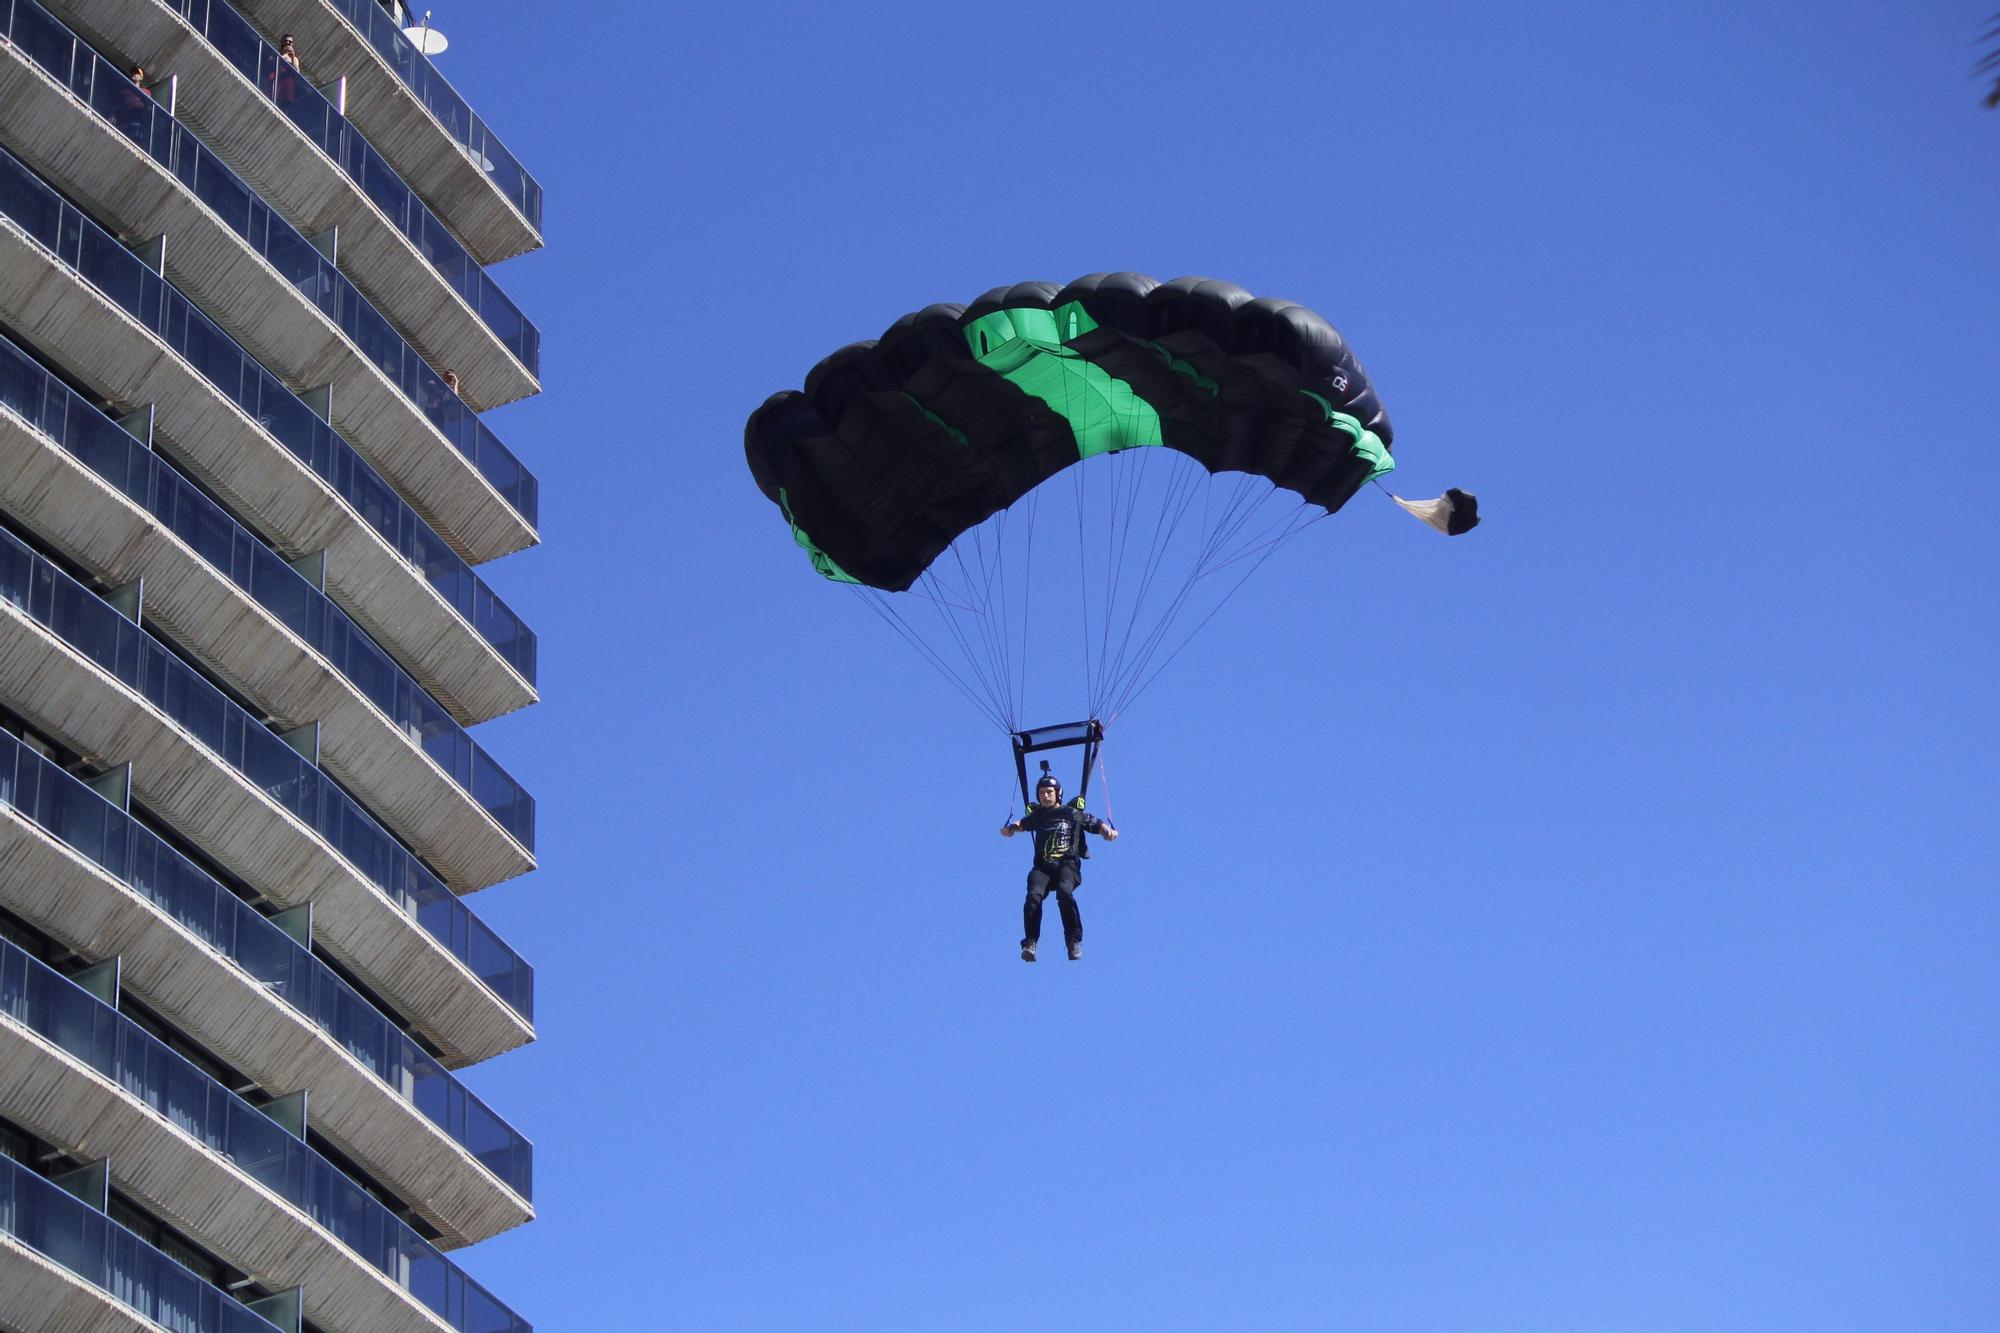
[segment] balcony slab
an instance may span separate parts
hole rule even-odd
[[[237,7],[268,33],[294,33],[310,75],[322,85],[342,76],[348,80],[347,116],[484,266],[542,247],[543,237],[511,203],[471,153],[454,139],[360,33],[326,0],[237,0]]]
[[[470,1244],[533,1219],[534,1209],[317,1025],[144,897],[10,808],[0,806],[0,903],[82,957],[122,959],[122,985],[265,1089],[285,1092],[309,1089],[312,1126],[396,1193],[443,1235],[435,1242],[443,1250]]]
[[[314,903],[316,936],[332,954],[435,1043],[453,1065],[472,1063],[532,1041],[533,1026],[319,835],[147,702],[10,603],[0,602],[0,696],[35,728],[98,765],[131,764],[134,793],[149,809],[249,886],[283,908]]]
[[[75,1157],[109,1158],[113,1184],[227,1263],[272,1289],[302,1288],[308,1317],[333,1333],[454,1333],[450,1326],[293,1205],[168,1120],[122,1086],[8,1016],[0,1015],[0,1113]]]
[[[318,721],[322,762],[385,824],[417,849],[455,891],[468,892],[534,869],[534,858],[420,746],[317,652],[151,515],[11,411],[0,406],[0,505],[110,587],[144,579],[146,615],[272,718],[289,727]]]
[[[538,393],[540,383],[487,328],[401,230],[338,165],[176,12],[153,0],[50,0],[48,7],[70,27],[121,62],[141,62],[153,77],[178,76],[175,112],[228,165],[306,236],[339,226],[341,268],[426,357],[462,353],[465,360],[433,359],[435,368],[459,370],[462,395],[480,411]],[[460,326],[462,320],[478,330],[477,338]],[[464,149],[451,145],[450,154],[464,159]],[[498,194],[480,172],[482,187]],[[447,316],[444,302],[458,307]]]
[[[240,344],[297,393],[331,383],[334,426],[470,564],[529,547],[539,540],[533,528],[395,384],[343,335],[338,326],[207,208],[178,178],[139,149],[12,46],[0,47],[0,101],[9,107],[0,142],[126,237],[144,241],[164,234],[167,276]]]
[[[74,1273],[4,1232],[0,1232],[0,1330],[40,1333],[162,1333],[161,1327]]]
[[[323,480],[141,324],[85,282],[7,219],[0,218],[0,317],[75,378],[121,410],[154,403],[158,441],[290,558],[326,550],[328,593],[465,726],[535,703],[535,690],[393,547]]]

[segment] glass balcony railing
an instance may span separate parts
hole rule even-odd
[[[164,1119],[299,1209],[361,1258],[461,1333],[531,1333],[529,1326],[377,1200],[308,1145],[120,1013],[10,942],[0,940],[0,1011],[114,1081]]]
[[[532,1144],[308,949],[123,810],[10,735],[0,731],[0,801],[152,903],[326,1033],[374,1075],[524,1199],[532,1200]]]
[[[156,1324],[179,1333],[277,1333],[276,1327],[88,1204],[20,1164],[0,1156],[0,1233],[7,1234]]]
[[[0,401],[154,517],[315,650],[412,739],[527,850],[534,848],[535,800],[458,725],[457,721],[328,597],[172,467],[4,337],[0,335]]]
[[[105,120],[177,178],[343,332],[362,357],[378,368],[532,527],[538,516],[538,482],[464,401],[342,273],[175,118],[32,0],[0,0],[8,39],[53,78],[62,82]]]
[[[198,373],[339,494],[387,542],[531,685],[536,679],[536,638],[532,631],[337,432],[192,304],[182,293],[57,194],[10,154],[0,149],[0,212],[96,289],[174,349]]]
[[[162,0],[177,11],[290,120],[304,132],[371,199],[533,375],[539,375],[539,332],[504,294],[455,237],[343,115],[293,67],[281,60],[255,27],[222,0]]]
[[[468,104],[403,33],[397,19],[382,8],[378,0],[331,0],[332,6],[350,22],[424,106],[452,140],[462,146],[539,235],[542,225],[542,189]]]
[[[228,766],[324,838],[338,854],[524,1018],[532,1020],[533,970],[483,922],[427,867],[321,771],[137,625],[6,531],[0,531],[0,596],[153,705]]]

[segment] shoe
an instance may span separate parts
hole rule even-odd
[[[1068,958],[1072,961],[1080,960],[1081,954],[1081,943],[1070,943],[1067,948]]]
[[[1021,960],[1032,963],[1036,961],[1037,949],[1037,942],[1024,940],[1021,944]]]

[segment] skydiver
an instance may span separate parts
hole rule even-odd
[[[1081,958],[1082,925],[1074,894],[1081,881],[1080,853],[1083,833],[1098,834],[1108,843],[1120,836],[1114,826],[1079,808],[1062,806],[1062,785],[1053,774],[1044,772],[1035,788],[1037,804],[1020,819],[1003,824],[999,832],[1006,838],[1025,830],[1035,835],[1034,861],[1027,877],[1021,957],[1024,961],[1035,962],[1044,896],[1054,890],[1063,922],[1069,960]]]

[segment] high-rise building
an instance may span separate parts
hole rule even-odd
[[[473,893],[534,868],[535,802],[468,730],[536,700],[536,637],[476,569],[537,542],[537,482],[480,414],[539,390],[539,335],[486,270],[540,244],[541,189],[421,51],[396,0],[0,0],[0,1328],[27,1333],[124,1330],[514,1333],[530,1325],[459,1266],[453,1252],[532,1219],[531,1143],[454,1072],[532,1040],[532,969],[473,910]]]

